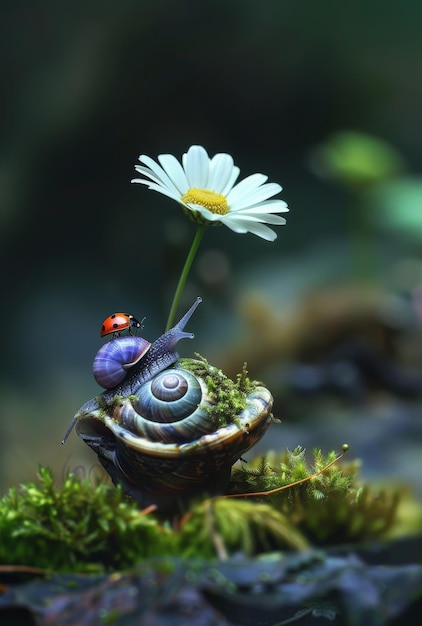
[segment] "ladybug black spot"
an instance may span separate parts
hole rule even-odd
[[[103,333],[105,330],[105,326],[103,323],[101,330]]]
[[[113,320],[116,316],[116,314],[112,314],[111,317]]]

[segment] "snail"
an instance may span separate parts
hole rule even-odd
[[[152,343],[141,337],[129,335],[122,337],[116,337],[102,346],[94,359],[93,369],[94,377],[99,384],[106,389],[114,389],[114,395],[131,392],[131,380],[135,380],[137,386],[141,381],[145,382],[157,373],[175,362],[180,357],[174,348],[179,340],[185,338],[193,338],[195,334],[183,331],[185,326],[202,300],[198,298],[177,324]],[[126,381],[122,387],[118,388],[122,381]]]
[[[178,324],[153,342],[132,352],[133,345],[121,339],[142,339],[132,336],[115,338],[101,348],[94,362],[94,372],[103,369],[107,379],[112,369],[118,370],[117,383],[83,405],[76,414],[65,437],[65,441],[75,424],[77,433],[98,456],[100,462],[116,484],[120,484],[125,492],[143,506],[153,504],[165,511],[178,509],[200,494],[216,495],[223,492],[229,481],[232,465],[264,435],[273,418],[271,413],[273,398],[268,389],[259,383],[249,381],[245,372],[234,382],[227,378],[222,371],[199,357],[195,359],[179,358],[174,346],[182,338],[193,338],[193,334],[184,331],[184,327],[201,301],[199,297]],[[119,362],[119,366],[111,368],[103,362],[108,359]],[[108,354],[104,347],[111,345],[112,349]],[[118,342],[116,351],[114,342]]]

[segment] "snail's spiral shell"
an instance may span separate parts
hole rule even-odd
[[[258,383],[235,383],[224,376],[223,372],[203,361],[184,359],[157,373],[146,381],[140,372],[138,382],[131,379],[130,393],[122,393],[122,388],[103,393],[98,399],[85,404],[76,416],[76,429],[78,434],[96,453],[99,459],[116,484],[121,483],[125,491],[142,505],[155,504],[163,509],[175,508],[200,493],[214,494],[223,492],[229,480],[232,465],[263,436],[272,420],[271,412],[273,399],[268,389]]]
[[[133,433],[154,441],[171,442],[180,442],[189,441],[212,430],[212,423],[207,410],[206,390],[203,381],[186,370],[173,368],[165,370],[157,375],[150,381],[140,387],[135,398],[132,398],[130,403],[125,403],[115,411],[114,417],[123,426]]]
[[[113,339],[102,346],[97,353],[93,365],[93,371],[94,377],[99,385],[106,389],[111,389],[119,384],[126,377],[128,369],[140,360],[150,347],[150,342],[138,336],[122,336]]]

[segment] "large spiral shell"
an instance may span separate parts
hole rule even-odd
[[[151,380],[140,385],[135,394],[125,397],[116,396],[112,401],[92,410],[85,405],[77,416],[76,432],[98,455],[99,459],[116,483],[121,483],[127,493],[137,499],[142,506],[152,503],[162,508],[171,508],[201,492],[211,494],[223,492],[230,476],[232,465],[263,436],[272,420],[271,412],[273,399],[270,392],[263,386],[254,383],[248,391],[236,394],[242,399],[243,410],[231,415],[226,396],[218,394],[228,380],[220,370],[202,362],[185,359],[158,374]]]
[[[163,371],[141,387],[136,398],[129,403],[124,403],[114,415],[122,425],[136,435],[148,438],[152,441],[163,442],[187,442],[200,435],[210,431],[210,418],[207,410],[206,391],[204,383],[187,370],[172,368]]]

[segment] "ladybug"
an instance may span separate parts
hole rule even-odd
[[[105,319],[101,326],[100,331],[100,336],[102,337],[112,333],[116,335],[116,336],[120,334],[120,332],[126,329],[129,329],[129,334],[132,327],[138,329],[143,327],[143,322],[145,318],[140,322],[132,315],[125,313],[114,313]]]

